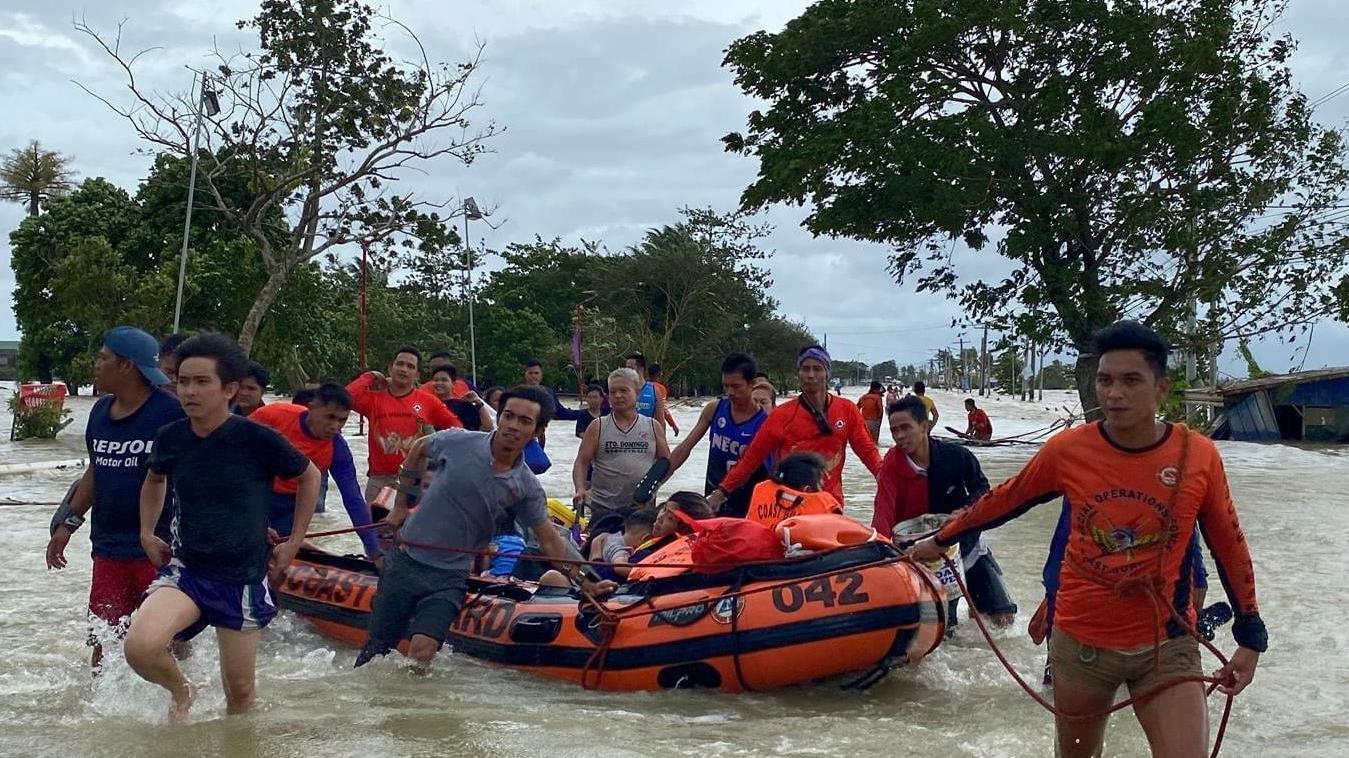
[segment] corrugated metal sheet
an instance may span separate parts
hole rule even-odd
[[[1239,441],[1277,441],[1281,439],[1278,425],[1267,392],[1254,392],[1237,401],[1235,405],[1229,406],[1227,414],[1230,427],[1230,438]]]

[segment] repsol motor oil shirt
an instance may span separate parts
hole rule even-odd
[[[94,502],[90,517],[92,553],[101,557],[129,559],[146,557],[140,545],[139,502],[140,492],[156,435],[163,426],[186,417],[176,397],[156,389],[147,398],[138,409],[120,420],[110,417],[114,396],[104,396],[92,408],[85,432],[87,452],[94,479]],[[155,533],[168,542],[173,514],[172,494],[170,490]]]
[[[1219,452],[1210,440],[1179,425],[1168,425],[1162,439],[1147,448],[1132,450],[1115,445],[1099,422],[1062,432],[1051,438],[1017,475],[1003,483],[947,524],[937,534],[938,545],[955,544],[963,533],[999,526],[1038,504],[1067,497],[1069,531],[1055,608],[1055,626],[1082,644],[1116,650],[1133,650],[1153,645],[1159,633],[1163,639],[1180,635],[1166,607],[1155,608],[1153,593],[1138,589],[1121,592],[1120,582],[1159,581],[1158,594],[1193,624],[1195,617],[1189,593],[1191,571],[1186,554],[1196,522],[1210,547],[1237,618],[1234,628],[1238,643],[1256,650],[1264,650],[1264,627],[1258,616],[1253,565],[1232,500]]]

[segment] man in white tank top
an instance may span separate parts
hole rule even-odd
[[[583,501],[589,505],[590,524],[610,514],[624,515],[634,509],[633,492],[656,460],[671,456],[664,434],[652,418],[638,414],[636,407],[637,395],[643,383],[636,372],[628,368],[613,370],[608,378],[611,413],[590,423],[583,438],[573,467],[574,503],[579,507]]]

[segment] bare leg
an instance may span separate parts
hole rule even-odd
[[[1061,758],[1097,758],[1102,750],[1108,715],[1092,719],[1072,719],[1056,717],[1057,755]],[[1054,701],[1056,708],[1068,714],[1087,714],[1103,710],[1113,705],[1114,693],[1107,694],[1100,688],[1081,684],[1070,679],[1056,678],[1054,685]]]
[[[440,645],[434,638],[420,634],[413,634],[409,640],[408,655],[414,662],[414,671],[419,674],[424,674],[438,651]]]
[[[91,667],[93,675],[96,676],[101,672],[101,663],[103,655],[101,644],[95,642],[92,647],[91,658]]]
[[[255,672],[256,656],[260,634],[259,630],[239,631],[217,627],[216,631],[223,687],[226,697],[228,714],[238,714],[250,711],[255,701]]]
[[[200,616],[199,607],[185,594],[174,587],[160,587],[148,596],[133,617],[125,642],[125,653],[128,664],[141,677],[170,691],[172,699],[169,711],[169,723],[182,723],[186,721],[193,697],[192,687],[169,652],[168,647],[174,635],[197,621]]]
[[[1209,729],[1203,684],[1197,682],[1186,682],[1169,688],[1143,703],[1135,704],[1134,713],[1148,738],[1152,755],[1161,758],[1203,758],[1208,755]]]

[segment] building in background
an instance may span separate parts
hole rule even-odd
[[[1213,389],[1197,389],[1186,392],[1187,400],[1221,406],[1220,414],[1210,431],[1212,438],[1260,442],[1293,441],[1349,443],[1349,366],[1272,376],[1237,382]]]
[[[16,369],[20,342],[16,340],[0,340],[0,381],[13,381],[17,378]]]

